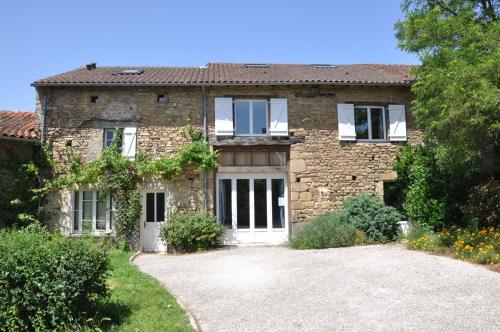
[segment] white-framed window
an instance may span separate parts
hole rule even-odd
[[[121,132],[120,129],[104,129],[104,148],[111,146],[113,139]],[[120,143],[118,147],[121,152],[122,148],[122,140],[120,140],[119,143]]]
[[[386,128],[385,111],[384,107],[380,106],[354,106],[354,119],[356,136],[356,140],[363,140],[382,141],[386,140]]]
[[[268,101],[263,99],[252,100],[244,99],[236,99],[234,105],[235,135],[246,136],[266,135],[268,132]]]
[[[106,233],[112,231],[114,228],[114,203],[110,196],[106,195],[98,191],[91,191],[83,190],[81,191],[73,191],[73,201],[72,199],[73,208],[71,228],[71,233],[77,234],[100,233]]]
[[[165,212],[166,214],[165,205],[165,192],[147,192],[146,195],[146,222],[165,222]]]

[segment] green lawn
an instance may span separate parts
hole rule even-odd
[[[185,312],[177,303],[174,297],[170,294],[153,278],[141,272],[128,261],[132,254],[115,251],[111,251],[111,258],[112,271],[108,281],[111,292],[111,299],[100,310],[99,317],[108,317],[111,321],[96,319],[98,325],[105,331],[139,331],[143,332],[154,331],[193,331]]]

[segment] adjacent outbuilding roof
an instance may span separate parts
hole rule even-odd
[[[17,138],[24,139],[37,140],[38,136],[35,131],[34,116],[34,112],[6,111],[0,110],[0,138],[4,137],[9,138]]]
[[[410,71],[413,65],[363,64],[341,65],[309,64],[249,64],[227,63],[210,63],[203,67],[107,67],[102,67],[92,64],[67,72],[35,81],[32,86],[61,86],[72,85],[79,86],[90,85],[94,86],[105,85],[123,85],[156,85],[160,86],[171,85],[278,85],[305,84],[348,84],[371,85],[409,85],[413,83],[414,78]]]

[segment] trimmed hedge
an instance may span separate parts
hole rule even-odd
[[[57,234],[52,234],[36,224],[22,230],[0,231],[0,331],[36,330],[41,331],[54,330],[58,331],[77,330],[85,324],[85,320],[92,316],[98,302],[106,298],[108,294],[106,283],[109,266],[108,254],[104,247],[84,238],[67,238]]]
[[[319,216],[313,217],[310,223],[305,226],[303,230],[293,237],[290,243],[291,246],[296,249],[315,249],[341,247],[345,247],[354,245],[356,241],[356,228],[350,223],[345,221],[343,215],[338,212],[331,212]]]
[[[215,217],[203,212],[180,212],[171,214],[161,230],[160,236],[167,244],[172,246],[176,250],[186,252],[202,251],[211,249],[217,247],[219,238],[224,234],[225,228],[219,224]]]

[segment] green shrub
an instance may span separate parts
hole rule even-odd
[[[109,265],[108,252],[88,239],[67,238],[57,234],[51,234],[37,225],[32,225],[23,230],[0,231],[0,331],[15,331],[26,330],[47,331],[51,330],[62,331],[76,330],[84,324],[86,319],[92,316],[99,301],[107,297],[108,293],[106,282]]]
[[[351,246],[354,245],[356,238],[356,228],[351,224],[345,221],[341,213],[336,212],[332,212],[312,218],[311,222],[305,226],[303,230],[296,235],[291,241],[291,246],[296,249],[315,249],[341,247]]]
[[[467,203],[463,207],[464,214],[470,225],[472,225],[477,228],[490,227],[500,227],[500,181],[495,179],[489,179],[483,183],[471,188]]]
[[[399,228],[398,223],[402,217],[400,213],[394,208],[386,205],[378,198],[372,195],[366,194],[361,194],[356,196],[346,198],[343,203],[343,209],[342,214],[345,215],[343,219],[351,223],[357,228],[365,232],[367,236],[373,240],[383,243],[396,240]]]
[[[203,212],[191,213],[181,212],[170,215],[167,221],[161,230],[160,236],[167,244],[172,246],[174,249],[187,252],[202,251],[217,247],[219,237],[224,234],[225,228],[219,224],[216,218]]]

